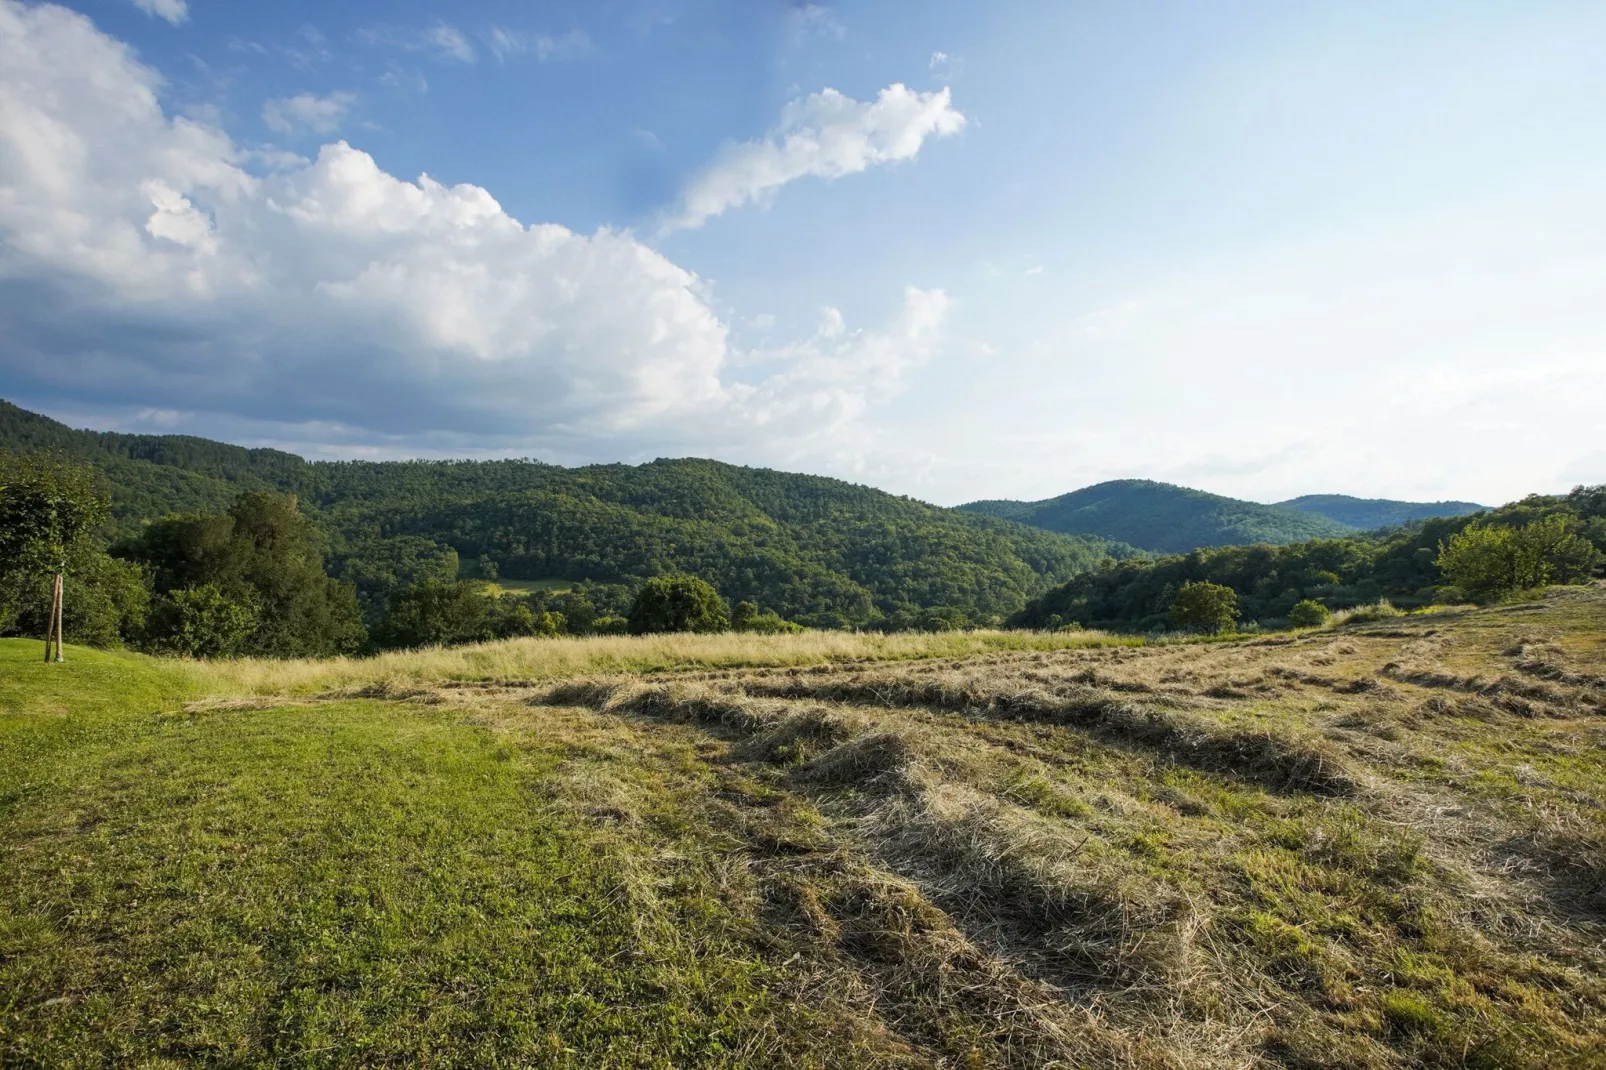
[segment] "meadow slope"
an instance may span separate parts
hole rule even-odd
[[[1125,646],[1097,636],[892,637],[881,650],[848,636],[515,645],[333,663],[199,666],[71,649],[67,666],[36,664],[37,644],[0,642],[0,1063],[5,1065],[1211,1067],[1603,1066],[1606,1023],[1606,587],[1553,589],[1542,601],[1215,643]]]

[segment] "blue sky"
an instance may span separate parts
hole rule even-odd
[[[0,0],[0,395],[82,426],[193,433],[329,457],[533,455],[567,464],[694,454],[840,476],[947,504],[983,497],[1043,497],[1108,478],[1141,475],[1267,501],[1313,492],[1494,501],[1606,479],[1606,9],[1597,4],[772,4],[745,2],[236,4],[212,0],[86,0],[66,6]]]

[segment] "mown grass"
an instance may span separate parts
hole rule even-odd
[[[1092,632],[1050,633],[998,631],[887,634],[812,631],[794,635],[770,636],[737,633],[541,638],[519,639],[457,647],[383,653],[372,657],[307,660],[245,659],[187,664],[194,685],[211,694],[230,696],[299,695],[366,688],[395,690],[443,682],[543,681],[606,673],[647,673],[689,669],[796,666],[951,657],[991,652],[1036,651],[1142,645],[1143,639]]]
[[[54,1066],[225,1064],[323,1065],[749,1065],[752,1059],[828,1066],[864,1061],[860,1042],[785,995],[786,986],[702,881],[660,884],[644,912],[627,865],[541,789],[566,751],[534,735],[509,738],[442,711],[366,701],[202,713],[174,709],[170,668],[134,658],[69,650],[69,663],[37,674],[18,664],[16,643],[4,645],[4,760],[9,786],[0,816],[7,861],[0,880],[0,1064]],[[49,780],[19,793],[17,775],[43,763],[34,740],[74,723],[119,730],[51,763]],[[121,685],[121,707],[60,714],[93,679]]]
[[[34,644],[0,645],[0,940],[0,1064],[1108,1067],[1596,1067],[1606,1059],[1606,589],[1573,589],[1527,604],[1348,622],[1335,629],[1204,643],[1122,645],[1098,636],[725,637],[518,644],[329,664],[186,664],[69,649],[67,666],[28,665]]]

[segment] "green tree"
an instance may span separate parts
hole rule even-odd
[[[1599,565],[1601,554],[1579,531],[1576,518],[1554,512],[1518,527],[1502,524],[1473,523],[1441,544],[1436,564],[1453,583],[1475,599],[1488,598],[1510,591],[1536,588],[1552,582],[1573,582],[1588,578]]]
[[[761,634],[778,634],[797,633],[803,631],[802,626],[784,619],[772,611],[761,611],[756,603],[749,601],[740,601],[734,608],[731,615],[731,626],[734,631]]]
[[[1293,626],[1302,628],[1321,627],[1330,621],[1333,615],[1330,609],[1321,603],[1311,599],[1304,599],[1294,604],[1289,612],[1288,619]]]
[[[90,468],[51,454],[21,456],[0,452],[0,577],[63,577],[62,602],[66,601],[64,577],[81,570],[74,568],[94,555],[87,545],[91,535],[110,516],[110,495],[101,477]],[[46,601],[51,607],[44,618],[48,632],[55,620],[56,590],[54,582]],[[47,637],[46,657],[50,649]]]
[[[715,632],[725,630],[729,625],[725,604],[715,589],[697,576],[672,575],[653,578],[644,583],[637,595],[628,617],[629,630],[634,634],[674,632]]]
[[[299,511],[296,497],[253,491],[239,496],[226,514],[173,516],[149,525],[140,537],[117,551],[152,568],[157,593],[213,584],[232,601],[257,607],[257,624],[240,652],[273,657],[323,656],[357,651],[364,639],[362,616],[353,587],[326,576],[315,533]],[[160,646],[168,641],[153,623],[151,641]]]
[[[1230,587],[1205,581],[1189,581],[1179,589],[1169,608],[1168,618],[1172,626],[1197,630],[1213,634],[1231,629],[1240,615],[1236,592]]]
[[[259,624],[259,609],[249,596],[232,596],[215,584],[170,590],[156,599],[151,612],[152,647],[160,652],[190,657],[233,657],[241,653]]]

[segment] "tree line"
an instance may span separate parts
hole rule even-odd
[[[1230,618],[1268,628],[1317,624],[1321,614],[1387,600],[1400,608],[1491,599],[1548,584],[1582,582],[1601,574],[1606,558],[1606,486],[1578,487],[1565,496],[1535,496],[1475,515],[1430,519],[1374,535],[1316,540],[1285,546],[1239,546],[1197,550],[1184,555],[1110,562],[1035,599],[1008,621],[1012,626],[1042,628],[1077,626],[1132,631],[1160,630],[1176,626],[1175,605],[1186,590],[1185,606],[1206,596],[1193,585],[1206,584],[1231,593]],[[1199,611],[1211,631],[1222,626],[1226,597],[1212,592],[1215,616]],[[1184,610],[1191,627],[1197,618]]]

